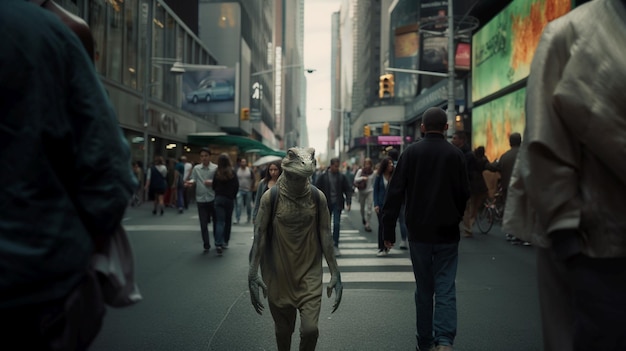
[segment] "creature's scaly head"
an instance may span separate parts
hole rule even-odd
[[[286,156],[282,161],[282,166],[283,172],[294,176],[306,178],[310,177],[316,169],[315,148],[305,148],[293,147],[288,150]]]

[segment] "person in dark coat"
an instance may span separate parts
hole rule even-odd
[[[417,286],[415,295],[418,350],[428,350],[436,345],[438,350],[451,350],[456,335],[457,323],[455,280],[458,261],[459,227],[470,193],[465,157],[459,149],[447,142],[444,134],[448,127],[446,113],[442,109],[432,107],[424,113],[421,129],[425,134],[423,139],[411,145],[401,154],[388,187],[382,211],[383,234],[386,247],[391,248],[395,242],[395,226],[403,203],[406,207],[406,223],[408,230],[409,250]]]
[[[352,192],[352,186],[345,175],[339,171],[340,162],[339,158],[334,158],[330,160],[330,165],[326,171],[317,178],[315,185],[323,192],[327,199],[328,207],[333,219],[333,236],[335,256],[340,256],[340,252],[338,246],[339,242],[340,220],[341,213],[345,205],[348,212],[351,208]]]

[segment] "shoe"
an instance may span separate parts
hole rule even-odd
[[[152,212],[153,215],[156,215],[156,210],[155,208]]]
[[[210,244],[204,244],[204,245],[203,247],[205,252],[209,251],[211,247]]]
[[[179,208],[179,209],[178,213],[181,214],[183,213],[183,208]]]
[[[523,241],[522,245],[525,246],[531,246],[533,245],[529,242],[525,241]]]
[[[406,240],[402,240],[400,243],[400,249],[406,250],[408,249],[407,242]]]
[[[523,243],[521,239],[515,238],[514,238],[509,242],[513,245],[521,245]]]
[[[438,345],[435,349],[435,351],[453,351],[453,349],[451,345]]]
[[[223,249],[228,249],[228,243],[224,243],[222,246]]]
[[[365,223],[367,223],[365,219],[362,219],[362,224],[365,225],[367,224]]]
[[[379,257],[384,257],[388,255],[388,250],[386,249],[379,249],[379,250],[376,256]]]
[[[160,211],[160,215],[163,216],[164,212],[164,211],[162,208]]]
[[[515,237],[511,234],[508,233],[506,234],[505,235],[507,241],[511,241],[514,240]]]
[[[223,248],[221,246],[217,246],[217,253],[218,255],[222,255],[223,251]]]
[[[334,247],[334,256],[337,257],[341,256],[341,253],[338,247]]]
[[[473,233],[471,231],[465,230],[463,236],[466,238],[471,238],[473,237]]]
[[[372,230],[370,226],[368,225],[365,226],[365,231],[367,232],[371,232]]]

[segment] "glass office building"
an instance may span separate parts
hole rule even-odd
[[[190,150],[185,144],[189,133],[219,131],[219,127],[210,116],[193,115],[181,109],[182,99],[181,76],[170,72],[173,62],[181,62],[187,64],[214,65],[218,63],[198,37],[190,30],[162,0],[55,0],[61,6],[85,20],[91,28],[95,42],[95,64],[117,113],[119,122],[131,147],[134,161],[151,161],[156,154],[166,157],[177,157]]]

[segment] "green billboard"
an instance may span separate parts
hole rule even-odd
[[[572,9],[572,0],[515,0],[498,14],[473,36],[472,49],[472,101],[476,102],[513,84],[527,77],[529,73],[532,59],[543,29],[548,22],[565,14]]]

